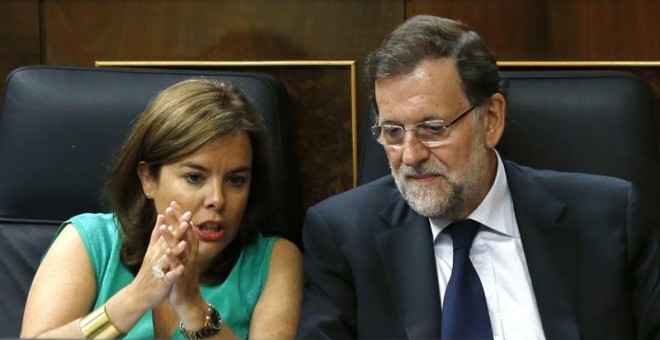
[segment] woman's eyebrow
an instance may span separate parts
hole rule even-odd
[[[208,172],[208,168],[198,163],[190,162],[185,162],[180,165],[181,167],[185,167],[192,168],[196,170]]]

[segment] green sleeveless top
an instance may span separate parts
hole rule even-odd
[[[202,296],[218,310],[224,321],[237,336],[244,339],[248,337],[249,326],[252,313],[259,297],[266,283],[272,250],[276,237],[264,237],[259,235],[256,242],[244,248],[231,272],[225,282],[215,286],[202,285],[201,292]],[[88,214],[77,215],[66,222],[62,226],[72,223],[79,233],[90,258],[97,282],[97,293],[94,309],[98,308],[117,292],[129,284],[134,279],[134,275],[122,263],[120,259],[120,250],[122,236],[113,214]],[[129,333],[123,338],[154,338],[154,333],[151,309],[141,317],[141,318]],[[177,328],[172,338],[183,339],[184,337]]]

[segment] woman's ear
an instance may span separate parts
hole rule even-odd
[[[485,134],[486,144],[488,148],[492,149],[497,145],[503,134],[505,124],[506,110],[506,99],[499,93],[495,93],[491,97],[488,103],[484,108],[485,110],[484,114],[485,120]]]
[[[157,186],[157,182],[155,178],[151,174],[149,167],[147,163],[142,161],[138,164],[137,171],[138,175],[140,179],[143,191],[148,198],[152,198],[153,192]]]

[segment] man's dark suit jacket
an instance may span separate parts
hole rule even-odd
[[[531,279],[546,339],[660,339],[660,257],[655,240],[644,233],[649,229],[638,216],[634,192],[631,183],[608,177],[530,169],[505,161],[505,169]],[[441,308],[431,232],[428,219],[415,213],[402,198],[390,175],[326,200],[308,210],[303,230],[305,282],[304,305],[298,333],[299,338],[439,338],[441,333]]]

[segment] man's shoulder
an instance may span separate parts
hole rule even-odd
[[[540,169],[518,164],[512,161],[504,160],[505,170],[509,181],[521,178],[538,182],[542,184],[554,186],[555,185],[562,187],[565,185],[592,187],[600,187],[604,186],[612,188],[630,188],[631,182],[618,178],[604,175],[581,172],[560,171],[551,169]]]
[[[402,199],[392,176],[388,175],[375,180],[348,190],[330,197],[314,205],[313,208],[320,209],[336,209],[349,208],[353,210],[357,208],[365,209],[371,207],[380,207],[397,199]]]
[[[614,177],[595,174],[559,171],[548,169],[537,169],[505,161],[505,168],[509,187],[513,197],[529,199],[543,197],[547,194],[566,203],[579,206],[590,205],[606,202],[619,202],[623,204],[630,199],[629,195],[637,195],[631,182]]]

